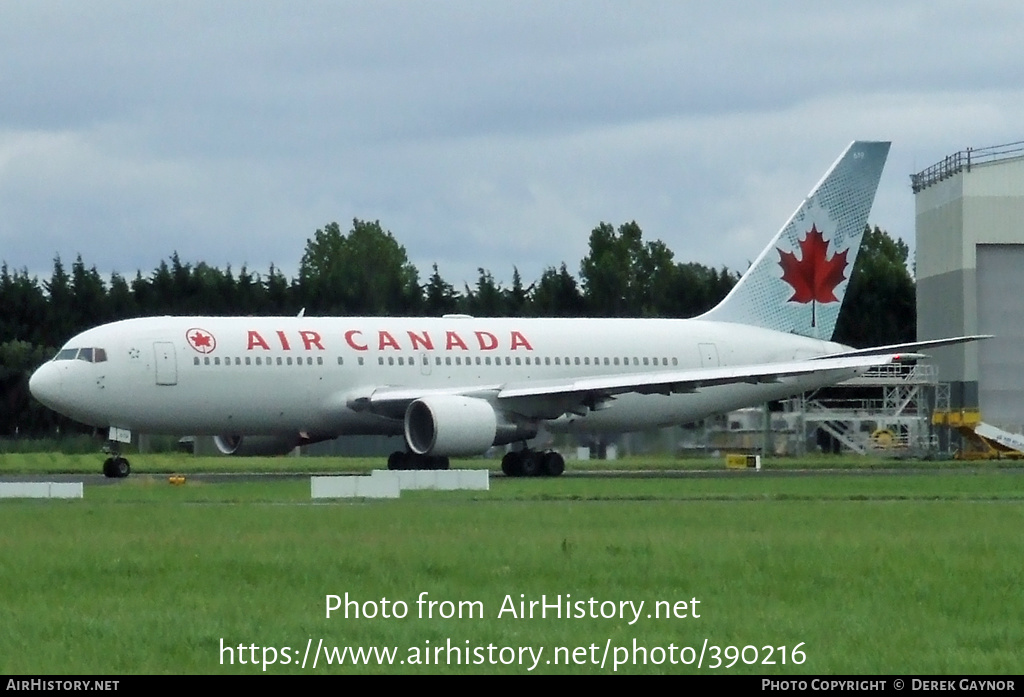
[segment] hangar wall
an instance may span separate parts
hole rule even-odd
[[[984,421],[1018,432],[1024,430],[1024,230],[1024,142],[979,149],[962,151],[911,177],[915,196],[916,218],[917,333],[920,340],[967,334],[993,334],[996,338],[987,341],[932,351],[941,381],[950,383],[950,407],[980,407]]]

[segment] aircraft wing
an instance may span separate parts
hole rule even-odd
[[[734,366],[592,377],[558,381],[534,381],[518,384],[514,383],[503,386],[497,396],[502,399],[572,393],[598,393],[612,395],[633,392],[645,394],[689,392],[705,387],[735,383],[774,383],[783,378],[825,371],[867,368],[910,359],[922,358],[921,354],[885,354],[879,355],[827,358],[742,366]]]
[[[602,401],[623,393],[662,394],[693,392],[705,387],[735,383],[775,383],[784,378],[828,371],[853,371],[901,361],[922,358],[922,354],[888,354],[829,357],[764,364],[636,373],[621,373],[598,376],[552,380],[534,380],[481,386],[457,387],[429,390],[401,387],[380,387],[365,395],[349,399],[348,404],[352,408],[400,418],[408,404],[420,398],[435,395],[457,395],[483,398],[497,403],[530,400],[534,405],[533,411],[547,412],[542,418],[553,418],[565,412],[585,407],[596,408]]]

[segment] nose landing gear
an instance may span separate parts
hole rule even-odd
[[[103,474],[109,478],[126,478],[130,473],[130,464],[127,459],[119,455],[106,458],[103,464]]]
[[[124,478],[128,476],[131,470],[129,461],[120,454],[120,443],[131,443],[131,432],[125,429],[111,427],[108,436],[108,441],[102,450],[110,456],[103,462],[103,474],[109,478]]]

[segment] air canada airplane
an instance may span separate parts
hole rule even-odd
[[[850,144],[723,301],[696,319],[564,319],[480,318],[452,314],[438,318],[338,317],[150,317],[113,322],[78,334],[30,378],[31,393],[43,404],[81,423],[109,429],[111,454],[102,467],[107,477],[126,477],[130,469],[117,444],[130,441],[131,432],[211,435],[226,454],[284,454],[296,446],[345,435],[375,434],[404,435],[407,450],[393,453],[387,461],[391,469],[447,469],[449,457],[479,455],[496,445],[523,444],[505,454],[501,469],[510,476],[560,475],[566,466],[557,451],[537,452],[525,446],[542,425],[552,432],[630,431],[691,422],[710,415],[782,398],[845,380],[875,366],[921,357],[917,349],[975,339],[968,337],[857,350],[830,341],[889,147],[889,142],[858,142]]]

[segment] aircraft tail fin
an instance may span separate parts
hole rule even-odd
[[[701,319],[741,323],[827,340],[831,339],[856,258],[881,174],[890,146],[889,142],[855,141],[849,145],[731,291],[716,307],[702,315]]]

